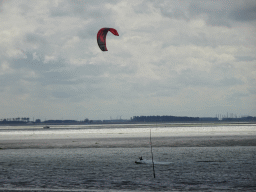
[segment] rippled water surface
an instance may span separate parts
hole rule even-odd
[[[150,152],[150,148],[86,148],[64,149],[18,149],[0,150],[0,191],[16,189],[37,190],[37,191],[46,190],[62,189],[69,190],[106,190],[127,191],[131,190],[142,191],[178,191],[185,190],[208,191],[251,191],[256,190],[256,161],[255,157],[256,151],[256,147],[179,147],[175,148],[163,147],[153,148],[156,178],[153,178],[152,168],[152,164],[135,164],[134,162],[138,157],[142,155],[144,159],[151,159]],[[171,162],[168,164],[161,164],[161,162]]]

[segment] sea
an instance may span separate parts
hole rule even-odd
[[[4,148],[0,148],[0,191],[93,191],[97,192],[108,191],[226,191],[256,191],[256,146],[220,146],[206,147],[160,146],[154,147],[154,131],[156,135],[161,136],[161,128],[164,136],[168,136],[166,130],[166,126],[157,128],[152,125],[148,125],[137,127],[137,129],[135,124],[131,129],[116,125],[105,127],[103,125],[100,127],[71,127],[66,126],[65,128],[57,127],[53,129],[43,130],[39,127],[0,127],[0,146],[5,142],[19,139],[21,143],[26,140],[37,142],[38,139],[42,138],[49,142],[56,140],[58,133],[62,131],[61,135],[58,139],[62,139],[68,137],[73,139],[78,137],[79,132],[89,132],[92,134],[83,139],[90,137],[100,138],[98,134],[102,131],[104,133],[101,137],[113,137],[113,140],[123,138],[125,134],[130,137],[135,134],[139,140],[142,138],[148,138],[149,129],[155,130],[152,132],[152,154],[150,145],[146,146],[141,145],[137,146],[111,147],[107,146],[91,147],[79,145],[72,147],[59,147],[55,142],[51,145],[55,147],[36,147]],[[234,130],[240,130],[240,134],[251,134],[254,127],[250,125],[238,126],[238,128],[223,125],[221,129],[227,134],[231,135]],[[214,133],[220,135],[216,126],[201,126],[193,129],[198,129],[195,133],[203,133],[214,135],[213,128],[216,132]],[[141,155],[148,163],[144,164],[136,164],[136,162]],[[170,130],[178,127],[169,127]],[[49,135],[55,135],[49,138]],[[113,134],[107,135],[108,132]],[[174,133],[173,129],[170,133]]]

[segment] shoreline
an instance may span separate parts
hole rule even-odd
[[[66,148],[138,148],[143,147],[147,148],[150,147],[149,142],[149,137],[119,137],[117,138],[80,138],[58,139],[42,139],[32,140],[28,139],[24,140],[1,140],[0,145],[0,150],[15,149],[43,149]],[[256,135],[234,135],[232,136],[187,136],[165,137],[152,137],[152,143],[153,147],[220,147],[243,146],[256,146]]]
[[[189,127],[151,127],[137,128],[118,127],[114,128],[113,127],[97,128],[86,129],[82,128],[70,128],[60,129],[56,128],[42,129],[30,129],[8,130],[0,130],[0,140],[29,140],[52,139],[54,140],[59,139],[76,139],[105,138],[138,138],[149,137],[150,129],[153,137],[182,137],[215,136],[233,136],[237,135],[242,136],[252,135],[256,136],[256,126],[219,126]]]
[[[203,127],[201,126],[208,127],[230,126],[256,126],[256,122],[205,122],[201,121],[203,122],[157,122],[153,123],[149,122],[129,123],[120,123],[110,124],[112,123],[106,124],[54,124],[37,124],[27,125],[29,124],[21,125],[4,124],[0,125],[0,131],[2,130],[6,130],[35,129],[43,129],[44,125],[50,126],[50,129],[68,129],[66,128],[73,129],[98,129],[119,128],[149,128],[153,127],[162,128],[167,127],[165,128],[172,127]]]
[[[256,146],[256,124],[244,125],[238,125],[230,124],[227,126],[220,124],[214,125],[210,123],[199,126],[199,124],[187,123],[189,124],[142,124],[126,125],[122,124],[116,125],[105,125],[68,126],[52,126],[48,129],[37,127],[24,126],[17,129],[0,129],[0,149],[38,149],[61,148],[128,148],[149,147],[149,134],[151,129],[153,147],[210,147],[233,146]]]

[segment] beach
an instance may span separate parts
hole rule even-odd
[[[51,125],[49,129],[43,129],[39,126],[5,127],[1,127],[0,132],[0,149],[16,149],[35,148],[39,149],[56,148],[114,148],[121,147],[125,148],[148,147],[149,143],[150,132],[151,130],[152,144],[155,147],[201,147],[234,146],[256,146],[256,124],[240,124],[236,125],[232,124],[225,125],[213,124],[204,124],[200,126],[197,124],[162,124],[158,125],[152,124],[143,124],[121,125],[104,125],[70,126]]]

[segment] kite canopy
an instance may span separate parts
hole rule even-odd
[[[112,34],[113,34],[117,36],[119,36],[119,35],[116,29],[112,28],[103,28],[99,30],[97,34],[97,40],[99,48],[103,51],[108,51],[106,45],[106,36],[109,30]]]

